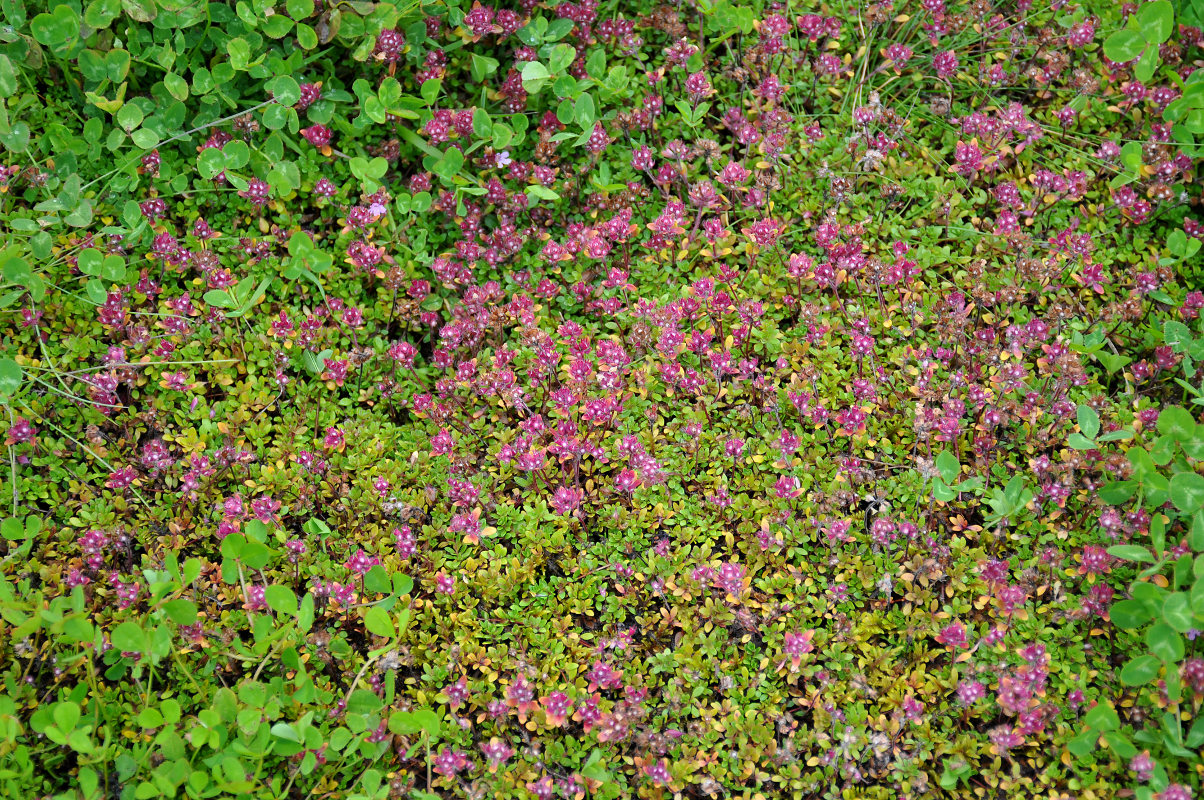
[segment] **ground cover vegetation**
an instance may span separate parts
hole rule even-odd
[[[0,456],[0,786],[5,797],[570,798],[1189,798],[1200,795],[1204,738],[1204,380],[1197,136],[1204,136],[1201,5],[1189,1],[933,0],[862,3],[611,0],[482,2],[0,0],[0,336]]]

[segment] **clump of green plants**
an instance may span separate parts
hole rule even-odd
[[[827,3],[403,2],[96,0],[87,3],[5,0],[0,42],[1,400],[6,464],[0,471],[0,787],[11,797],[714,798],[1131,797],[1176,800],[1199,796],[1203,775],[1204,345],[1198,181],[1202,24],[1192,4],[925,0],[851,6]]]

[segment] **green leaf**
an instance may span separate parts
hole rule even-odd
[[[135,129],[143,122],[144,116],[143,112],[139,106],[133,103],[127,102],[120,108],[115,117],[117,122],[127,133]]]
[[[179,598],[164,603],[163,608],[169,619],[179,625],[192,625],[197,621],[198,611],[196,604],[192,601],[187,599]]]
[[[1190,514],[1204,507],[1204,477],[1192,472],[1178,472],[1170,478],[1170,497],[1176,508],[1186,513]]]
[[[1142,686],[1152,681],[1160,674],[1162,667],[1162,662],[1153,655],[1145,654],[1131,660],[1122,669],[1120,674],[1121,682],[1128,686]]]
[[[960,464],[957,458],[947,450],[943,450],[935,459],[935,465],[938,471],[945,482],[951,484],[956,480],[960,473]]]
[[[1146,641],[1152,653],[1166,663],[1173,663],[1182,659],[1185,653],[1183,640],[1179,633],[1166,623],[1156,623],[1146,633]]]
[[[189,94],[189,87],[187,82],[180,76],[174,73],[169,73],[163,78],[164,86],[172,97],[182,102],[188,98]]]
[[[438,79],[425,80],[420,88],[420,95],[428,106],[433,105],[440,92],[442,81]]]
[[[596,108],[592,95],[587,92],[581,95],[577,100],[575,106],[575,121],[581,129],[592,131],[592,127],[596,119]]]
[[[6,55],[0,55],[0,98],[6,98],[11,96],[17,92],[18,88],[17,72],[10,58]]]
[[[1160,62],[1160,56],[1158,47],[1151,45],[1146,47],[1140,58],[1134,68],[1134,75],[1140,82],[1148,82],[1154,75]]]
[[[550,78],[552,74],[545,65],[537,61],[526,63],[523,67],[521,74],[523,89],[532,94],[537,94]]]
[[[1083,758],[1096,749],[1099,736],[1097,731],[1087,728],[1072,739],[1067,745],[1067,749],[1074,755],[1080,758]]]
[[[98,249],[90,248],[80,252],[77,256],[77,265],[79,269],[83,274],[95,276],[100,275],[103,258],[102,254]]]
[[[58,5],[51,12],[38,14],[30,23],[30,30],[35,40],[41,44],[57,50],[62,46],[78,38],[80,31],[80,17],[74,9],[66,5]]]
[[[1105,734],[1103,738],[1111,749],[1121,758],[1126,760],[1130,759],[1137,754],[1137,750],[1130,740],[1119,732],[1112,731]]]
[[[101,305],[105,303],[107,298],[107,293],[105,285],[98,279],[93,278],[85,284],[85,292],[94,304]]]
[[[575,48],[567,44],[557,44],[552,48],[548,57],[548,68],[552,74],[558,74],[564,72],[574,61],[576,54]],[[526,72],[524,68],[524,79],[526,76]]]
[[[387,612],[375,605],[366,610],[364,617],[365,626],[370,633],[392,640],[396,638],[397,632]]]
[[[114,628],[111,634],[111,641],[114,647],[120,651],[133,652],[145,652],[147,648],[147,638],[145,633],[139,625],[131,621],[126,621]]]
[[[93,0],[86,7],[83,17],[85,24],[98,30],[102,30],[108,27],[121,13],[121,0]]]
[[[411,735],[425,731],[431,739],[438,737],[441,725],[440,718],[434,711],[427,709],[420,709],[410,712],[398,712],[390,717],[388,725],[390,731],[397,735]]]
[[[1195,436],[1197,425],[1191,413],[1182,407],[1176,406],[1170,406],[1162,410],[1158,416],[1157,427],[1161,433],[1180,443],[1190,440]]]
[[[527,187],[526,193],[529,199],[536,200],[540,200],[555,201],[560,199],[560,195],[554,191],[537,183]]]
[[[65,734],[74,730],[81,716],[81,710],[77,703],[66,701],[56,704],[54,709],[53,716],[54,721],[59,730]]]
[[[272,725],[271,730],[272,735],[285,740],[298,743],[302,743],[301,737],[293,726],[285,722],[277,722]]]
[[[410,576],[398,573],[394,573],[392,591],[399,596],[408,594],[413,590],[414,582]]]
[[[282,105],[292,107],[300,100],[300,88],[298,82],[290,76],[281,75],[272,79],[267,85],[268,90],[276,101]]]
[[[485,109],[478,107],[473,111],[473,132],[476,137],[483,139],[490,139],[492,135],[492,122],[489,114]]]
[[[433,173],[437,175],[445,182],[450,183],[453,177],[458,174],[464,163],[464,158],[462,153],[454,147],[450,147],[430,168]]]
[[[20,121],[12,124],[7,131],[0,130],[0,141],[7,149],[16,153],[22,153],[27,150],[31,133],[29,126],[26,122]],[[25,220],[28,222],[36,227],[36,223],[31,220]]]
[[[1143,38],[1151,44],[1160,44],[1166,41],[1171,35],[1174,29],[1174,9],[1170,0],[1156,0],[1140,7],[1137,16],[1137,23]]]
[[[1122,63],[1134,60],[1141,54],[1146,46],[1146,41],[1139,32],[1127,29],[1123,29],[1114,33],[1106,39],[1103,46],[1104,54],[1113,62]]]
[[[131,133],[131,138],[135,146],[143,150],[150,150],[157,146],[160,140],[157,133],[147,128],[141,128]]]
[[[1094,439],[1098,433],[1100,428],[1100,420],[1096,411],[1088,405],[1079,405],[1077,408],[1077,420],[1080,431],[1087,439]]]
[[[1106,550],[1109,554],[1127,561],[1132,561],[1148,563],[1154,563],[1155,559],[1147,548],[1137,545],[1113,545]]]
[[[299,21],[313,15],[315,8],[314,0],[287,0],[286,5],[287,12],[291,18]]]
[[[277,584],[273,584],[266,587],[265,592],[265,598],[270,608],[275,611],[293,616],[297,616],[299,609],[295,592],[290,588]]]
[[[1178,632],[1185,633],[1193,627],[1193,614],[1190,602],[1190,595],[1186,592],[1176,592],[1169,595],[1163,605],[1162,612],[1162,619]]]
[[[1114,707],[1102,702],[1084,715],[1083,722],[1088,727],[1098,731],[1116,730],[1119,726],[1119,719]]]
[[[1139,485],[1137,481],[1128,480],[1126,481],[1113,481],[1102,487],[1099,491],[1099,497],[1105,502],[1111,505],[1118,505],[1127,501],[1134,496]]]
[[[1127,599],[1119,601],[1112,604],[1109,609],[1109,618],[1113,624],[1122,629],[1131,630],[1138,628],[1153,619],[1153,614],[1145,603],[1138,600]]]
[[[246,70],[250,59],[250,47],[246,40],[240,37],[236,37],[227,42],[227,51],[230,67],[237,71],[242,71]]]
[[[606,67],[606,61],[605,50],[600,47],[592,50],[586,61],[586,72],[588,76],[596,81],[600,81],[604,78]]]
[[[23,370],[15,361],[9,358],[0,358],[0,398],[6,399],[16,393],[23,381]]]
[[[549,42],[559,40],[569,33],[574,27],[574,21],[566,18],[560,18],[553,21],[546,26],[546,31],[544,35],[544,40]]]
[[[260,27],[267,36],[273,39],[280,39],[287,35],[293,29],[293,21],[283,14],[274,14],[266,19]]]
[[[386,567],[379,564],[372,567],[364,576],[364,587],[365,591],[375,593],[388,593],[391,589],[391,585]]]
[[[1082,451],[1095,449],[1097,446],[1094,441],[1078,433],[1071,433],[1067,439],[1067,444],[1073,449]]]
[[[198,170],[203,178],[210,180],[214,178],[224,170],[226,165],[226,161],[222,151],[216,148],[209,148],[202,151],[198,157]]]
[[[500,64],[499,60],[473,53],[471,56],[471,73],[474,80],[479,83],[484,81],[486,77],[496,72]]]
[[[275,554],[272,549],[265,544],[250,539],[243,547],[240,556],[242,562],[251,569],[262,569],[268,565],[272,560]]]
[[[236,302],[225,289],[215,289],[207,291],[202,297],[207,304],[226,309],[235,308]]]
[[[249,159],[250,153],[250,149],[246,143],[235,139],[220,150],[224,159],[227,168],[238,169],[246,165]]]
[[[316,48],[319,44],[319,40],[315,29],[307,24],[297,23],[297,35],[298,43],[303,49],[308,50]]]
[[[126,13],[137,21],[145,23],[153,21],[157,17],[158,10],[155,4],[154,0],[122,0],[122,6]]]
[[[104,257],[100,270],[100,274],[103,278],[112,282],[119,282],[124,280],[126,272],[126,261],[120,256],[115,254],[111,254]]]

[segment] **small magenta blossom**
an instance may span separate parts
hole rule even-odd
[[[361,576],[368,572],[372,567],[381,563],[379,559],[366,553],[363,549],[358,549],[348,560],[344,565],[349,570]]]
[[[969,645],[969,641],[966,626],[959,621],[954,621],[942,629],[935,638],[939,642],[952,649],[957,650],[966,649]]]
[[[300,130],[301,135],[312,145],[320,150],[329,147],[333,134],[329,128],[321,124],[316,124]]]

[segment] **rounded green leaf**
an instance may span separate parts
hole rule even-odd
[[[131,134],[131,138],[136,146],[144,150],[150,150],[157,146],[160,140],[159,135],[153,131],[146,128],[142,128],[135,131]]]
[[[396,630],[387,612],[377,606],[371,606],[365,613],[364,618],[365,626],[369,632],[388,639],[392,639],[396,638]]]
[[[1187,592],[1177,592],[1168,596],[1164,602],[1161,614],[1163,621],[1179,632],[1184,633],[1193,628],[1193,615],[1191,607],[1190,596]]]
[[[0,358],[0,398],[7,398],[12,396],[20,387],[23,380],[23,370],[15,361],[9,358]]]
[[[120,623],[112,632],[111,641],[114,647],[120,651],[131,652],[143,652],[147,646],[147,639],[144,631],[139,625],[131,621]]]
[[[94,278],[85,283],[85,292],[90,300],[97,305],[101,305],[105,303],[107,299],[107,291],[105,285],[98,279]]]
[[[179,625],[191,625],[195,623],[198,615],[198,610],[197,606],[193,601],[182,598],[178,598],[166,602],[163,607],[166,614],[172,621]]]
[[[209,148],[202,151],[198,157],[198,170],[203,178],[210,180],[217,176],[225,167],[225,158],[221,150],[214,148]]]
[[[93,248],[89,248],[80,252],[77,257],[77,265],[80,271],[85,274],[95,276],[100,274],[103,256],[99,250]]]
[[[1178,442],[1182,442],[1192,438],[1198,426],[1190,412],[1180,406],[1171,406],[1162,410],[1158,416],[1157,425],[1159,432]]]
[[[189,87],[187,82],[180,76],[174,73],[168,73],[163,80],[164,86],[171,95],[176,99],[182,101],[186,100],[189,95]]]
[[[274,39],[280,39],[287,35],[293,27],[293,21],[283,14],[274,14],[266,19],[262,24],[261,28],[266,35]]]
[[[1118,505],[1125,502],[1131,498],[1136,492],[1138,485],[1137,481],[1114,481],[1100,488],[1098,493],[1100,498],[1105,502],[1112,505]]]
[[[440,719],[436,713],[429,709],[421,709],[413,712],[415,720],[420,726],[422,730],[432,737],[438,736],[440,729]]]
[[[126,272],[126,263],[124,257],[114,254],[105,257],[102,262],[100,268],[100,275],[105,279],[114,282],[119,282],[124,280]]]
[[[1081,434],[1089,439],[1094,439],[1100,428],[1100,419],[1096,411],[1088,405],[1079,405],[1077,408],[1077,421]]]
[[[1112,623],[1120,628],[1128,630],[1135,629],[1150,621],[1153,617],[1147,605],[1137,600],[1123,600],[1115,603],[1109,608],[1109,617]]]
[[[54,709],[53,716],[56,725],[63,733],[68,733],[74,729],[81,716],[80,707],[75,703],[67,701],[56,704]]]
[[[1137,16],[1137,21],[1143,38],[1148,42],[1154,44],[1159,44],[1166,41],[1174,30],[1174,9],[1170,0],[1155,0],[1155,2],[1148,3],[1141,7]]]
[[[1146,82],[1150,81],[1159,66],[1160,60],[1159,51],[1157,47],[1153,46],[1147,46],[1134,68],[1134,75],[1139,81]]]
[[[246,165],[249,159],[250,153],[248,145],[244,142],[236,140],[224,146],[221,151],[225,161],[226,167],[232,169],[239,169]]]
[[[1177,662],[1183,658],[1185,652],[1183,639],[1179,633],[1166,623],[1160,622],[1151,627],[1146,635],[1146,641],[1152,653],[1166,663]]]
[[[1129,62],[1140,56],[1146,45],[1146,41],[1141,34],[1136,31],[1126,29],[1115,32],[1105,40],[1103,47],[1104,53],[1111,61],[1119,63]]]
[[[142,122],[144,118],[143,111],[136,104],[130,103],[125,103],[116,114],[116,121],[127,132],[131,131],[139,126]]]
[[[90,27],[100,30],[108,27],[110,23],[121,14],[121,0],[93,0],[87,5],[83,18],[85,23]]]
[[[1170,478],[1170,499],[1179,510],[1189,514],[1204,507],[1204,478],[1195,472],[1179,472]]]
[[[284,585],[274,584],[265,588],[265,599],[270,607],[275,611],[295,616],[298,612],[298,604],[295,592]]]
[[[80,30],[80,17],[72,8],[66,5],[58,5],[51,12],[38,14],[31,22],[30,29],[35,40],[42,44],[53,48],[67,43],[77,38]]]
[[[300,88],[298,82],[290,76],[282,75],[274,78],[268,83],[267,87],[273,98],[279,103],[286,106],[293,106],[300,100]]]
[[[203,296],[204,301],[209,304],[221,308],[233,308],[236,304],[227,291],[223,289],[214,289],[206,292]]]
[[[1153,655],[1145,654],[1129,661],[1122,670],[1120,676],[1123,683],[1128,686],[1141,686],[1153,681],[1159,674],[1162,668],[1162,662]]]

